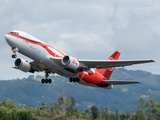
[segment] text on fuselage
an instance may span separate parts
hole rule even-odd
[[[41,53],[41,51],[36,48],[32,46],[30,46],[30,48],[39,53]]]

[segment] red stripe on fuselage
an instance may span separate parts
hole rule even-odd
[[[48,53],[55,57],[62,57],[56,54],[47,47],[50,47],[54,49],[62,55],[65,56],[65,54],[59,51],[51,46],[48,45],[37,41],[31,40],[27,38],[17,35],[16,35],[12,33],[8,33],[6,34],[14,37],[19,38],[26,41],[31,43],[34,44],[42,46],[43,48],[47,50]]]

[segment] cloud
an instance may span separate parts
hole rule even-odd
[[[131,1],[123,0],[115,0],[111,1],[107,0],[106,1],[102,0],[97,1],[95,0],[83,0],[79,1],[65,0],[33,0],[35,1],[29,0],[24,1],[16,0],[6,0],[4,1],[0,0],[0,22],[0,33],[1,55],[4,58],[0,60],[1,64],[1,68],[4,68],[0,72],[4,73],[3,71],[8,74],[1,74],[1,78],[7,79],[8,78],[13,78],[18,76],[20,72],[14,72],[8,68],[13,65],[14,60],[10,58],[12,53],[9,47],[4,39],[4,34],[8,32],[13,29],[16,29],[24,31],[36,37],[58,49],[69,54],[78,58],[97,59],[104,59],[111,54],[116,50],[120,51],[122,53],[120,59],[139,59],[151,58],[156,60],[156,63],[144,65],[138,65],[134,67],[129,67],[132,69],[141,69],[149,71],[153,73],[159,73],[160,69],[158,65],[160,62],[159,51],[160,25],[160,15],[159,17],[160,8],[159,1],[155,0],[151,1],[141,0],[129,0]],[[11,76],[6,75],[13,73]],[[18,56],[28,59],[23,56]],[[149,69],[146,67],[149,66]]]

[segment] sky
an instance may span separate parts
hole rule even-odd
[[[159,53],[160,47],[160,1],[156,0],[113,0],[45,0],[0,0],[0,57],[0,79],[3,80],[21,78],[26,77],[29,75],[33,75],[32,73],[25,73],[19,70],[13,69],[15,59],[11,59],[12,52],[10,47],[5,40],[4,35],[12,30],[18,30],[26,32],[60,50],[66,53],[79,59],[85,59],[104,60],[109,56],[115,51],[121,52],[120,60],[143,59],[152,59],[156,61],[155,63],[150,63],[141,65],[137,65],[126,67],[125,68],[130,70],[144,70],[151,73],[156,74],[160,74],[160,57]],[[31,61],[32,60],[24,56],[17,53],[18,57]],[[34,74],[35,75],[44,75],[43,72]]]

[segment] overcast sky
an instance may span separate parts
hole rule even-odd
[[[143,59],[153,59],[157,62],[147,64],[124,67],[128,69],[133,69],[144,70],[156,74],[160,74],[160,54],[159,56],[160,46],[160,1],[156,0],[96,0],[24,0],[26,1],[18,0],[0,0],[0,57],[0,79],[22,78],[33,74],[31,73],[25,73],[21,71],[13,69],[15,59],[11,59],[12,52],[10,46],[5,42],[4,35],[14,29],[23,31],[28,33],[34,36],[56,48],[79,59],[105,59],[115,51],[121,52],[120,60]],[[32,61],[24,56],[23,56],[18,53],[18,57]],[[37,73],[41,75],[44,75],[44,73]]]

